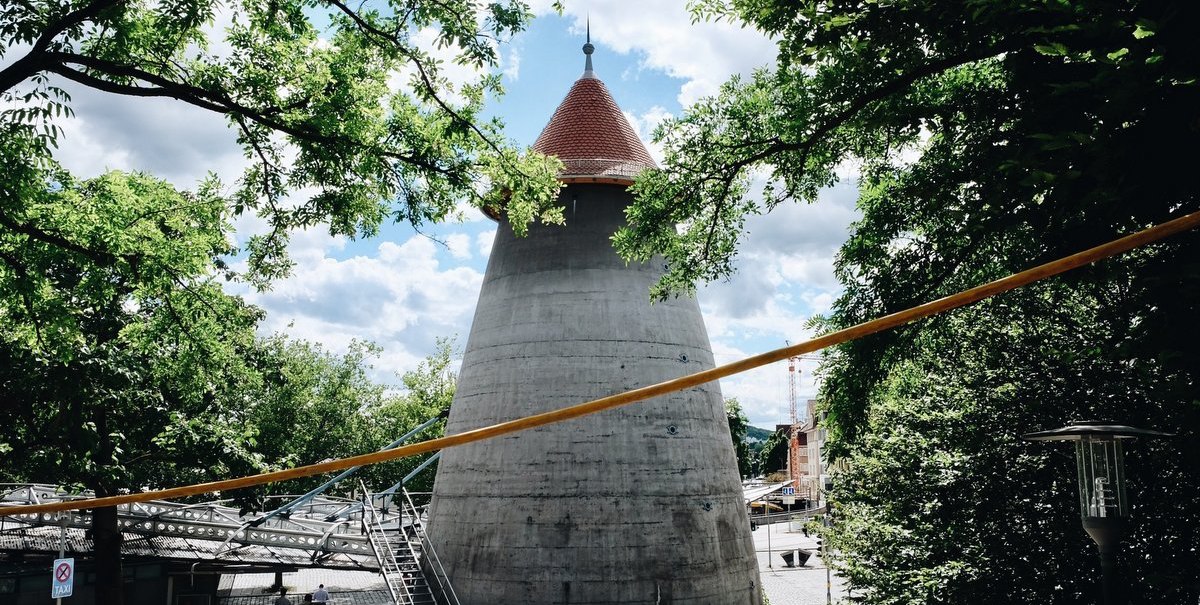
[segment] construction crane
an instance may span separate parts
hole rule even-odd
[[[797,410],[797,380],[796,365],[798,361],[798,357],[788,357],[790,428],[788,458],[789,478],[794,489],[799,492],[801,488],[800,483],[799,450],[799,424]]]
[[[800,457],[799,434],[801,424],[797,408],[797,386],[799,379],[799,372],[797,364],[801,360],[820,360],[820,356],[793,356],[788,358],[788,370],[790,422],[788,458],[788,465],[789,479],[797,494],[801,492],[801,471],[799,461]],[[789,346],[790,342],[785,341]]]

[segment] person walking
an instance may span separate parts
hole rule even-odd
[[[287,592],[287,588],[280,588],[280,596],[275,600],[273,605],[293,605],[290,599],[286,597]]]
[[[328,603],[329,599],[329,594],[326,590],[323,584],[320,584],[318,588],[314,593],[312,598],[314,604],[324,604]]]

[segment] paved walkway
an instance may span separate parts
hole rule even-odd
[[[759,526],[753,533],[758,558],[762,588],[772,605],[827,605],[827,568],[821,560],[818,546],[814,539],[805,537],[801,531],[791,532],[788,523],[778,523]],[[800,548],[814,553],[805,565],[787,568],[780,554]],[[844,590],[839,577],[830,575],[832,603],[840,603],[844,596]],[[770,560],[768,567],[768,547]]]

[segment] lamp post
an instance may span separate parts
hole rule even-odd
[[[1125,479],[1122,440],[1138,437],[1170,437],[1174,434],[1096,421],[1078,421],[1065,427],[1022,435],[1023,439],[1031,441],[1074,441],[1076,445],[1076,458],[1079,486],[1080,510],[1083,528],[1098,546],[1102,570],[1102,596],[1104,605],[1114,605],[1113,595],[1116,554],[1129,511]]]

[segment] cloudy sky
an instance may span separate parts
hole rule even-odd
[[[266,293],[238,291],[267,311],[266,332],[282,331],[342,351],[353,338],[376,341],[385,351],[376,364],[379,379],[389,381],[432,351],[438,337],[456,336],[460,351],[465,344],[496,225],[475,211],[462,222],[437,226],[422,236],[408,227],[392,226],[375,239],[353,241],[314,231],[297,234],[290,250],[297,264],[294,274]],[[635,4],[619,0],[567,1],[564,16],[552,13],[549,0],[534,1],[539,16],[531,29],[500,48],[506,96],[490,105],[489,111],[505,120],[508,136],[522,145],[531,145],[583,67],[584,14],[590,14],[595,69],[655,156],[659,154],[648,138],[655,124],[716,89],[726,78],[772,62],[775,44],[754,31],[726,23],[693,25],[682,0],[642,0]],[[736,274],[728,281],[701,286],[699,296],[718,363],[725,363],[807,338],[806,319],[827,309],[839,290],[832,273],[832,258],[855,216],[853,184],[844,183],[824,192],[818,204],[780,208],[769,216],[750,219]],[[128,99],[74,88],[75,118],[65,123],[59,159],[81,176],[95,175],[107,168],[149,171],[188,189],[210,170],[232,182],[241,172],[243,157],[223,119],[169,100]],[[786,363],[780,363],[721,382],[724,394],[740,399],[753,424],[767,428],[788,420]],[[814,362],[801,362],[800,402],[815,393]],[[253,221],[244,221],[243,230],[254,229]]]

